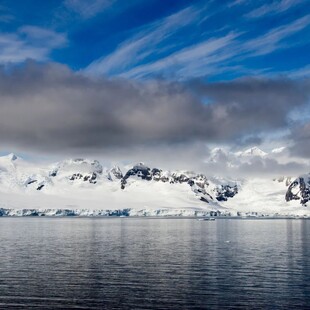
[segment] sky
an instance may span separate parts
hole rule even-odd
[[[13,151],[31,158],[56,158],[72,156],[89,156],[115,160],[152,161],[189,167],[201,163],[216,145],[233,151],[257,145],[268,151],[275,147],[285,146],[289,157],[296,163],[306,160],[310,154],[310,0],[277,0],[273,1],[249,0],[214,1],[152,0],[57,0],[43,1],[35,0],[15,1],[1,0],[0,8],[0,154]]]

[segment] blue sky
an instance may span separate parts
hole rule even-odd
[[[27,59],[32,59],[42,62],[55,62],[67,65],[73,70],[93,76],[119,77],[138,80],[157,78],[182,81],[197,78],[203,78],[209,81],[231,80],[239,77],[250,76],[273,77],[283,75],[292,78],[308,77],[310,73],[309,59],[310,51],[310,0],[251,1],[247,0],[215,1],[149,0],[122,1],[118,0],[80,0],[50,1],[27,0],[25,1],[0,1],[0,46],[0,63],[6,66],[19,65]]]

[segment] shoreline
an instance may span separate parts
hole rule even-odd
[[[90,216],[80,215],[82,216],[76,215],[2,215],[0,218],[16,218],[38,218],[59,219],[63,219],[68,218],[73,219],[110,219],[112,220],[119,219],[123,220],[128,219],[147,219],[145,220],[153,219],[157,219],[155,220],[162,219],[167,220],[171,219],[176,220],[187,220],[189,219],[194,220],[205,219],[210,217],[196,216],[198,217],[192,216],[124,216],[126,217],[120,216]],[[260,216],[256,217],[226,216],[222,216],[218,217],[211,217],[217,220],[276,220],[310,220],[310,217],[306,216]],[[208,220],[205,221],[208,222]]]
[[[186,209],[167,209],[163,208],[155,209],[136,209],[132,208],[114,209],[85,209],[47,208],[25,208],[21,209],[17,208],[0,208],[0,217],[41,217],[58,218],[62,217],[93,218],[155,218],[186,219],[206,219],[210,218],[219,219],[245,219],[249,220],[262,219],[310,219],[310,215],[307,209],[303,211],[297,210],[283,210],[283,213],[275,212],[268,212],[244,211],[242,212],[234,210],[208,210]]]

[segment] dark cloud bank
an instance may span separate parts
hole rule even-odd
[[[0,142],[3,148],[16,148],[34,151],[58,153],[85,153],[101,152],[115,148],[125,148],[139,146],[203,141],[207,142],[238,143],[243,136],[287,127],[290,121],[287,115],[293,110],[306,104],[309,96],[309,81],[271,80],[248,79],[224,83],[204,83],[197,81],[184,85],[154,81],[145,83],[106,79],[96,80],[72,72],[67,67],[56,64],[43,65],[29,62],[24,65],[9,72],[1,70],[0,77]],[[305,136],[302,131],[293,137],[299,144],[298,138],[305,142]],[[300,155],[310,155],[301,148],[301,152],[295,151]],[[309,134],[306,141],[309,150]],[[210,103],[204,105],[205,99]]]
[[[291,131],[290,138],[290,139],[294,141],[293,145],[290,149],[291,154],[294,155],[303,157],[308,158],[310,158],[310,122],[307,123],[299,126],[294,126]]]

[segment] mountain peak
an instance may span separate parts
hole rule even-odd
[[[241,153],[242,156],[266,156],[267,154],[267,153],[263,151],[259,148],[256,146],[253,147],[248,149]]]
[[[14,161],[18,159],[19,157],[13,153],[11,153],[9,154],[1,157],[7,159],[11,161]]]

